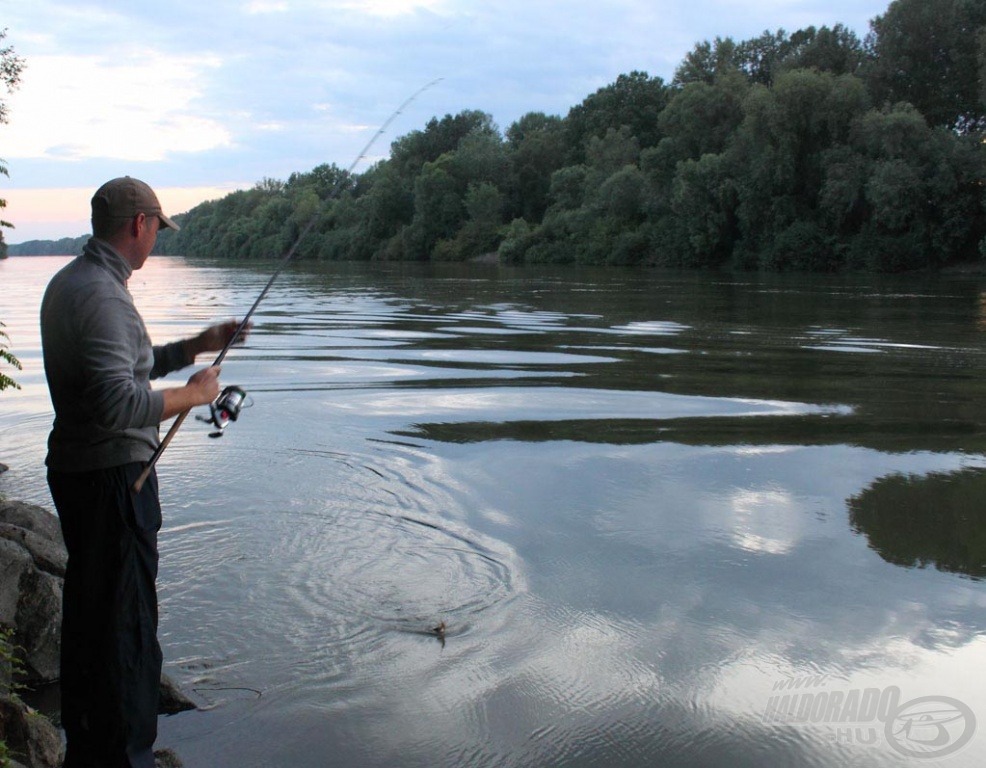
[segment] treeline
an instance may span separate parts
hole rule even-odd
[[[80,252],[90,236],[85,235],[74,238],[68,237],[57,240],[32,240],[17,244],[11,244],[7,246],[9,255],[16,256],[76,255]]]
[[[986,132],[986,0],[895,0],[862,40],[842,25],[767,33],[743,42],[723,37],[697,44],[678,67],[671,83],[635,70],[592,94],[562,117],[530,112],[501,132],[486,113],[471,110],[437,119],[393,142],[389,158],[354,177],[329,164],[200,205],[182,217],[183,231],[161,236],[162,252],[240,259],[282,255],[314,215],[318,222],[299,248],[299,257],[313,259],[460,260],[495,252],[503,263],[651,264],[664,266],[818,270],[858,269],[888,271],[930,268],[986,256]]]

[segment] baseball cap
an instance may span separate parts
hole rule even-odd
[[[91,202],[94,217],[99,216],[130,219],[140,213],[158,216],[163,226],[177,231],[181,228],[162,212],[162,208],[155,193],[147,183],[131,177],[127,176],[109,180],[99,188],[94,195]]]

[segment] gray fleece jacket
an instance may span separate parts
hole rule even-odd
[[[41,305],[41,325],[44,366],[55,416],[48,442],[47,467],[58,471],[81,472],[149,460],[159,443],[159,425],[163,411],[163,393],[151,389],[150,380],[192,364],[181,341],[153,348],[145,326],[125,285],[133,270],[127,261],[106,242],[94,237],[87,242],[83,253],[58,272],[50,281]]]

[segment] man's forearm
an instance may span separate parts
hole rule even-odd
[[[161,420],[166,421],[189,409],[202,404],[193,394],[188,386],[166,388],[161,390],[164,398],[164,405]]]
[[[161,390],[163,397],[163,408],[161,420],[165,421],[195,406],[209,404],[219,396],[218,378],[220,369],[217,365],[199,371],[192,375],[185,386],[169,388]]]

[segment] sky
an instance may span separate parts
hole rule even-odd
[[[529,111],[563,115],[592,92],[637,69],[670,81],[683,56],[698,42],[720,36],[743,40],[765,31],[842,23],[863,38],[872,18],[884,13],[890,0],[485,0],[128,0],[0,0],[5,40],[26,63],[18,90],[0,96],[9,107],[9,124],[0,125],[0,152],[10,176],[0,178],[0,197],[8,201],[2,217],[16,226],[4,234],[9,243],[80,236],[89,232],[89,199],[101,182],[124,174],[144,179],[156,189],[167,214],[174,215],[267,178],[282,180],[326,162],[349,168],[384,123],[394,118],[356,166],[357,172],[389,154],[390,143],[435,118],[473,108],[489,113],[502,130]],[[398,114],[393,113],[406,99],[437,79]]]

